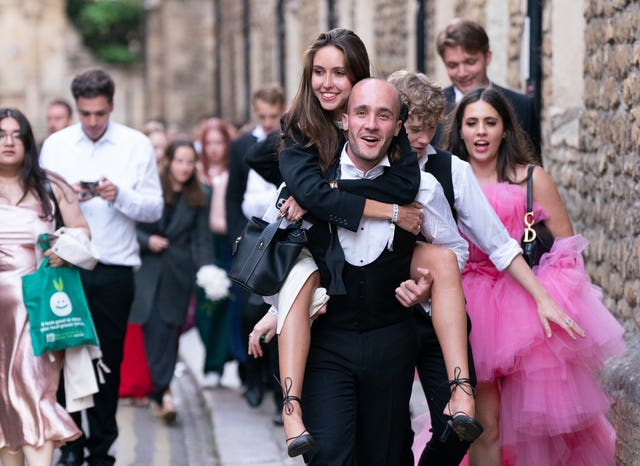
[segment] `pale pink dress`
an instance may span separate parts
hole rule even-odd
[[[56,352],[52,361],[48,354],[34,357],[27,315],[23,302],[21,287],[21,277],[36,270],[35,242],[38,234],[52,231],[52,223],[43,221],[40,217],[40,208],[36,206],[19,207],[0,205],[0,397],[0,447],[15,451],[26,445],[38,447],[43,445],[45,441],[53,441],[56,446],[78,437],[80,432],[69,415],[56,401],[56,396],[63,353]]]

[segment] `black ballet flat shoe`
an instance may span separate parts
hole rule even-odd
[[[307,453],[316,448],[316,443],[312,436],[305,429],[300,435],[286,439],[287,442],[294,440],[288,445],[287,450],[289,457],[295,457]]]
[[[463,413],[460,413],[452,419],[448,421],[448,425],[452,428],[461,440],[471,443],[479,437],[483,433],[483,428],[479,421],[476,419]]]

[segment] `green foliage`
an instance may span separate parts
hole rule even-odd
[[[67,0],[67,14],[82,36],[84,44],[94,52],[98,58],[106,62],[126,65],[141,61],[141,51],[143,11],[142,0]]]

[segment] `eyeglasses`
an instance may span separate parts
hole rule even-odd
[[[16,131],[17,132],[10,133],[0,132],[0,143],[5,143],[8,139],[10,137],[14,143],[18,141],[22,143],[22,136],[20,132]]]

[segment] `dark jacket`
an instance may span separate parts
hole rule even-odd
[[[158,222],[140,223],[136,227],[142,262],[140,269],[135,273],[135,294],[130,317],[130,322],[143,324],[150,318],[160,318],[168,324],[179,326],[185,322],[189,301],[195,285],[195,273],[200,266],[214,263],[211,235],[209,228],[209,207],[190,208],[181,196],[169,221],[167,221],[167,207],[165,207],[162,218]],[[166,237],[169,241],[169,247],[159,254],[151,252],[148,247],[149,237],[154,234]]]
[[[301,206],[310,212],[314,226],[310,232],[309,249],[319,267],[322,283],[331,295],[343,295],[346,291],[342,278],[344,256],[333,224],[355,232],[358,227],[363,213],[366,197],[388,203],[407,204],[414,201],[420,184],[420,173],[416,155],[411,149],[403,129],[398,139],[402,155],[399,162],[391,165],[380,177],[372,180],[341,180],[338,185],[340,189],[332,189],[326,179],[338,179],[336,166],[339,162],[340,152],[336,157],[325,178],[321,170],[317,153],[299,146],[285,136],[285,148],[279,154],[280,170],[287,187]]]
[[[249,167],[245,160],[245,155],[252,146],[256,144],[257,138],[251,134],[247,133],[231,143],[229,161],[229,177],[225,200],[227,229],[227,234],[232,243],[243,230],[247,220],[242,211],[242,204],[246,190]]]

